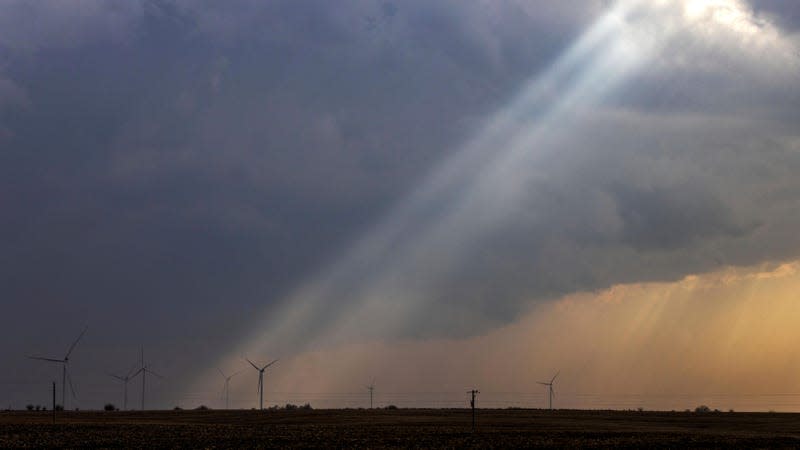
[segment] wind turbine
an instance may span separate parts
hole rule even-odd
[[[536,382],[539,384],[544,385],[548,387],[549,395],[549,409],[551,410],[553,409],[552,404],[552,402],[554,395],[553,385],[554,381],[559,374],[561,372],[557,372],[552,378],[549,382]]]
[[[374,379],[373,381],[370,385],[366,386],[366,389],[369,390],[370,400],[370,409],[373,409],[373,395],[375,387],[374,384]]]
[[[164,377],[155,372],[150,369],[148,365],[145,365],[143,355],[143,347],[141,347],[140,360],[140,368],[129,378],[133,378],[140,374],[142,375],[142,380],[141,403],[141,410],[144,410],[145,400],[146,374],[149,373],[159,378],[163,378]]]
[[[224,388],[226,409],[230,408],[229,407],[229,382],[231,378],[232,378],[243,371],[241,370],[240,370],[236,372],[229,376],[226,376],[224,372],[220,369],[218,368],[219,373],[220,373],[225,380],[225,383]]]
[[[124,390],[123,411],[127,410],[128,389],[128,382],[135,376],[134,371],[137,367],[133,367],[126,375],[122,376],[111,373],[108,373],[108,375],[118,380],[122,381],[124,386]]]
[[[73,398],[77,398],[71,379],[68,372],[68,368],[69,358],[72,352],[89,327],[85,327],[69,348],[63,359],[50,358],[35,356],[29,356],[30,359],[40,360],[49,362],[60,363],[62,366],[62,406],[66,411],[66,385],[68,381]]]
[[[249,363],[259,372],[258,385],[258,391],[260,398],[259,409],[263,411],[263,378],[265,369],[273,364],[279,360],[276,359],[262,367],[258,366],[247,358],[244,359]]]

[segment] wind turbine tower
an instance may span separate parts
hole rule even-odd
[[[553,385],[554,381],[559,374],[559,372],[557,372],[552,378],[549,382],[537,382],[537,383],[545,386],[548,388],[549,398],[549,409],[552,410],[553,408],[552,404],[554,395]]]
[[[229,409],[229,380],[238,374],[241,373],[241,370],[236,372],[229,376],[226,376],[224,372],[220,369],[218,368],[219,373],[220,373],[225,380],[224,388],[225,400],[226,409]]]
[[[269,367],[279,360],[276,359],[262,367],[257,366],[256,364],[249,360],[250,359],[245,358],[246,361],[251,364],[251,366],[259,372],[258,383],[259,405],[259,409],[263,411],[263,394],[264,388],[263,381],[264,373],[265,369]]]
[[[62,359],[41,357],[37,356],[29,356],[30,359],[40,360],[50,362],[58,363],[62,365],[62,406],[65,410],[67,409],[66,398],[66,384],[69,383],[70,388],[73,398],[77,398],[75,392],[71,379],[69,375],[68,366],[70,356],[74,349],[89,327],[85,327],[69,348],[66,354]]]

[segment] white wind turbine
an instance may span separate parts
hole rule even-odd
[[[148,365],[145,364],[143,356],[143,348],[142,346],[140,356],[140,368],[130,377],[133,378],[140,374],[142,375],[141,407],[141,410],[144,410],[145,402],[146,374],[151,374],[159,378],[163,378],[164,377],[155,372],[150,369]]]
[[[238,374],[242,372],[242,369],[236,372],[229,376],[226,375],[222,370],[218,368],[219,372],[225,380],[224,389],[225,399],[225,403],[226,409],[229,409],[229,383],[232,378]]]
[[[552,404],[553,399],[554,395],[553,385],[554,381],[559,374],[561,372],[557,372],[552,378],[549,382],[536,382],[539,384],[544,385],[548,387],[549,397],[549,409],[551,410],[553,409]]]
[[[37,356],[28,356],[32,359],[62,364],[62,406],[65,410],[67,409],[66,398],[66,384],[69,383],[71,393],[73,398],[77,398],[69,373],[68,368],[69,359],[72,352],[89,327],[85,327],[69,348],[66,354],[62,359],[41,357]]]
[[[276,359],[262,367],[258,366],[247,358],[244,359],[249,363],[259,372],[258,385],[258,391],[260,399],[259,402],[259,409],[263,411],[263,392],[264,390],[263,383],[264,370],[279,360]]]
[[[128,388],[128,384],[131,379],[135,376],[134,371],[137,369],[134,366],[126,375],[122,376],[111,373],[108,373],[108,375],[122,382],[124,387],[123,404],[123,411],[127,410]]]

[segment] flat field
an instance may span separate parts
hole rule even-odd
[[[800,447],[800,414],[766,413],[705,413],[631,412],[609,411],[477,410],[477,430],[471,430],[471,413],[466,410],[420,409],[401,409],[397,410],[223,411],[66,412],[58,415],[56,424],[51,424],[52,416],[46,412],[0,412],[0,447],[112,447],[271,448],[302,447],[435,448],[625,447],[717,448],[724,447],[757,448],[773,447],[788,448]]]

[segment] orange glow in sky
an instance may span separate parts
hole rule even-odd
[[[537,307],[518,322],[475,338],[426,340],[395,343],[373,342],[305,353],[284,362],[267,379],[267,393],[272,402],[310,402],[319,406],[363,406],[364,386],[375,380],[377,402],[402,406],[463,406],[465,390],[476,386],[482,391],[481,404],[486,407],[545,407],[545,394],[536,381],[549,379],[558,370],[562,371],[556,383],[556,407],[581,408],[633,408],[681,410],[702,404],[725,410],[797,410],[800,406],[800,301],[800,262],[725,270],[703,275],[690,276],[676,282],[621,285],[602,291],[576,294]],[[251,400],[246,379],[237,396],[245,405]]]

